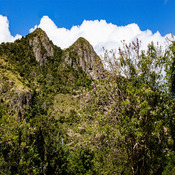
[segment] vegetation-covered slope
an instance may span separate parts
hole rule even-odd
[[[108,73],[104,71],[103,66],[100,59],[94,51],[89,42],[82,38],[78,39],[70,48],[63,50],[53,44],[42,29],[36,29],[34,32],[13,43],[4,43],[0,45],[0,174],[7,174],[100,174],[171,174],[175,173],[175,112],[174,88],[174,50],[175,46],[174,42],[164,56],[160,55],[158,51],[153,44],[149,45],[147,53],[139,53],[139,44],[138,42],[119,50],[120,58],[116,58],[113,54],[112,58],[106,52],[105,56],[107,63],[110,67]],[[163,68],[167,74],[164,81],[160,74]]]
[[[59,146],[61,138],[60,134],[66,135],[67,129],[61,123],[60,125],[63,130],[62,132],[59,127],[56,126],[62,121],[61,117],[73,118],[72,114],[76,114],[75,110],[78,106],[77,101],[72,98],[72,93],[73,89],[78,89],[82,86],[89,86],[91,81],[81,68],[76,70],[64,61],[63,52],[60,48],[54,46],[45,33],[45,32],[38,28],[37,30],[25,37],[12,43],[4,43],[0,45],[0,59],[1,65],[0,74],[1,102],[0,106],[1,122],[1,172],[5,174],[33,174],[43,172],[43,164],[44,159],[39,152],[45,150],[41,150],[40,145],[44,148],[47,140],[43,134],[45,134],[50,139],[51,144],[56,144],[56,149],[63,149]],[[54,126],[56,135],[52,137],[49,128],[54,130]],[[37,140],[37,137],[44,137],[42,141]],[[55,173],[60,171],[53,168]],[[30,148],[34,151],[31,155]],[[68,119],[69,123],[72,123],[71,119]],[[38,163],[37,163],[32,159],[37,159]],[[49,149],[52,145],[47,145]],[[51,125],[47,122],[51,121]],[[34,157],[38,155],[38,159]],[[48,133],[43,133],[47,130]],[[66,107],[67,102],[69,106]],[[56,158],[58,155],[54,154]],[[55,161],[54,166],[57,164]]]

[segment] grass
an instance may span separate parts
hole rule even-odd
[[[53,107],[56,113],[56,115],[55,115],[58,120],[59,116],[63,116],[61,115],[68,116],[70,114],[71,110],[75,110],[76,111],[80,106],[80,101],[76,98],[72,98],[74,97],[70,94],[59,94],[55,96]]]
[[[14,83],[13,88],[10,89],[12,90],[16,89],[14,90],[25,91],[29,91],[29,88],[26,86],[25,86],[23,82],[20,81],[21,77],[18,73],[17,74],[14,70],[13,66],[4,60],[5,56],[1,56],[0,59],[0,66],[1,64],[0,71],[0,84],[2,84],[3,86],[3,84],[8,82],[9,83]]]

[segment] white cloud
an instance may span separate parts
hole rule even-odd
[[[17,34],[15,37],[12,36],[9,30],[9,23],[7,17],[5,16],[0,15],[0,43],[5,42],[12,42],[17,39],[21,38],[21,36]]]
[[[63,49],[68,47],[76,41],[79,37],[83,37],[89,41],[93,46],[96,52],[101,55],[103,53],[102,51],[102,47],[109,50],[113,49],[117,49],[121,46],[121,42],[123,39],[127,43],[129,43],[133,41],[137,38],[142,41],[142,45],[141,49],[146,50],[148,44],[152,42],[156,43],[158,42],[165,50],[166,44],[166,36],[162,37],[158,31],[157,32],[153,34],[152,31],[148,30],[144,31],[141,31],[138,25],[134,23],[124,26],[118,26],[111,23],[108,23],[104,20],[98,20],[90,21],[84,20],[82,24],[79,26],[74,26],[69,30],[65,28],[61,28],[57,27],[53,21],[47,16],[43,16],[41,20],[39,25],[30,30],[31,33],[36,27],[38,27],[42,28],[53,42],[55,44]],[[169,36],[171,35],[166,35]]]
[[[80,26],[73,26],[70,30],[65,28],[60,28],[55,25],[55,23],[47,16],[42,17],[39,25],[37,25],[30,29],[30,33],[38,27],[42,28],[47,34],[54,44],[62,48],[62,49],[67,48],[75,42],[79,37],[83,37],[87,39],[91,43],[95,50],[99,55],[103,55],[103,51],[102,47],[109,50],[113,49],[118,51],[118,49],[121,45],[121,41],[124,40],[128,43],[132,42],[137,38],[142,41],[142,45],[141,49],[145,50],[148,44],[152,41],[155,43],[159,42],[165,49],[167,43],[166,42],[166,38],[168,35],[169,39],[171,35],[169,34],[165,36],[161,36],[159,32],[153,34],[151,30],[141,31],[138,25],[134,23],[124,26],[118,26],[111,23],[108,23],[104,20],[98,20],[90,21],[84,20]],[[9,30],[9,23],[7,17],[0,15],[0,43],[5,42],[12,42],[16,39],[20,38],[20,35],[12,36]]]

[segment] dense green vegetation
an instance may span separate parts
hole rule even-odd
[[[45,64],[39,65],[35,58],[32,48],[29,43],[32,38],[43,33],[39,30],[13,43],[4,43],[0,45],[0,161],[0,174],[27,174],[52,174],[71,174],[81,175],[88,174],[97,174],[101,175],[114,174],[162,174],[164,175],[175,174],[175,101],[174,96],[175,90],[175,42],[172,43],[164,55],[161,52],[161,48],[156,48],[153,43],[148,46],[148,51],[139,53],[139,41],[130,45],[124,44],[124,48],[119,49],[120,58],[116,58],[115,54],[106,52],[105,55],[105,64],[110,67],[110,71],[106,72],[103,79],[95,80],[91,80],[80,68],[76,70],[64,62],[64,51],[50,43],[54,49],[54,56],[49,58]],[[46,52],[41,43],[42,52]],[[162,76],[163,69],[166,76]]]

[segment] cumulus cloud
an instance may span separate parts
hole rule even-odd
[[[0,15],[0,43],[5,42],[12,42],[17,39],[21,38],[21,36],[17,34],[15,37],[12,36],[9,30],[9,22],[6,16],[4,16]]]
[[[91,43],[95,50],[99,55],[103,55],[103,48],[110,50],[112,49],[118,51],[118,48],[122,46],[121,41],[125,40],[126,43],[130,43],[137,38],[142,41],[141,49],[146,50],[148,44],[152,42],[157,43],[157,42],[165,49],[167,45],[166,37],[172,38],[170,34],[165,36],[161,36],[159,32],[153,33],[149,30],[141,31],[138,25],[134,23],[123,26],[118,26],[111,23],[108,23],[104,20],[98,20],[90,21],[84,20],[82,24],[78,26],[73,26],[70,30],[65,28],[61,28],[57,27],[53,21],[47,16],[43,16],[41,19],[40,24],[35,26],[29,30],[30,32],[34,31],[38,27],[42,28],[47,34],[54,44],[62,48],[63,49],[67,48],[75,42],[79,37],[83,37]],[[9,22],[7,17],[0,15],[0,43],[5,42],[12,42],[17,39],[22,37],[20,35],[12,36],[9,30]]]
[[[103,47],[109,50],[113,49],[114,50],[118,50],[118,48],[122,46],[121,41],[125,40],[126,43],[130,43],[138,38],[138,39],[142,41],[141,49],[145,50],[147,49],[147,45],[153,41],[153,42],[157,44],[157,42],[165,49],[167,44],[166,37],[171,35],[161,36],[160,34],[157,30],[157,32],[153,34],[152,31],[148,30],[144,31],[141,31],[138,25],[134,23],[124,26],[118,26],[111,23],[108,23],[104,20],[97,20],[91,21],[84,20],[82,24],[79,26],[73,26],[70,30],[65,28],[61,28],[57,27],[53,21],[47,16],[43,16],[38,26],[36,25],[34,28],[30,29],[30,33],[31,32],[38,27],[39,27],[43,29],[47,34],[54,44],[62,48],[63,49],[68,47],[74,43],[79,37],[83,37],[89,41],[92,45],[97,53],[100,55],[104,54],[103,53]]]

